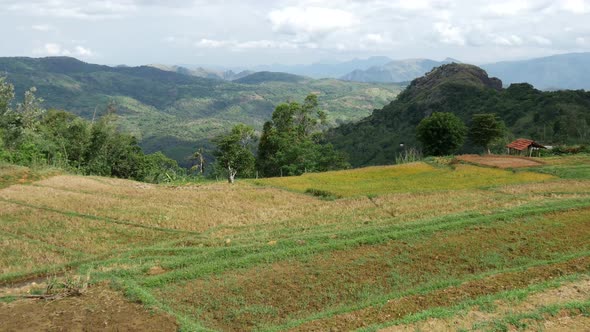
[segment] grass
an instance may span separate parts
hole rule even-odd
[[[184,331],[205,330],[318,330],[384,327],[399,323],[409,324],[438,315],[454,316],[458,310],[476,302],[493,307],[492,302],[544,287],[552,282],[590,274],[590,182],[582,178],[570,179],[530,171],[514,171],[463,165],[417,163],[283,178],[241,181],[232,186],[214,182],[185,185],[153,185],[116,179],[59,175],[28,184],[12,182],[0,191],[0,285],[67,270],[83,275],[90,274],[93,282],[108,280],[131,300],[174,315]],[[498,316],[493,326],[515,322],[518,318]],[[564,169],[578,163],[578,159],[564,162]],[[544,167],[555,166],[550,159]]]
[[[530,172],[514,172],[496,169],[489,169],[468,165],[458,165],[453,168],[449,167],[435,167],[425,163],[419,162],[393,166],[381,166],[333,172],[328,175],[323,173],[310,173],[297,177],[285,177],[256,180],[255,183],[283,188],[300,192],[304,192],[310,188],[314,188],[324,190],[340,196],[351,197],[363,195],[380,195],[388,193],[415,192],[428,192],[446,190],[472,189],[495,185],[534,182],[538,182],[552,179],[553,176]]]

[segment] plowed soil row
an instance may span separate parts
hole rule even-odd
[[[508,290],[522,288],[534,283],[572,273],[586,272],[590,270],[590,257],[584,257],[561,263],[530,268],[524,271],[500,274],[478,280],[467,282],[461,285],[440,290],[424,295],[417,295],[391,300],[382,306],[376,307],[371,307],[360,310],[310,322],[296,327],[292,331],[312,331],[349,330],[360,328],[373,324],[390,321],[431,308],[452,306],[464,301],[486,295]]]

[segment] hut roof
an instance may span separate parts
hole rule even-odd
[[[534,141],[533,140],[520,138],[514,141],[507,145],[506,146],[506,147],[517,150],[522,151],[530,147],[543,148],[545,149],[546,147]]]

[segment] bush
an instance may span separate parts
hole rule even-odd
[[[590,146],[582,145],[576,145],[574,146],[557,146],[547,150],[541,150],[541,155],[544,156],[568,155],[583,153],[590,153]]]
[[[342,198],[342,196],[340,195],[335,194],[331,192],[319,189],[309,188],[305,190],[305,194],[309,194],[315,197],[318,197],[328,199],[335,199]]]

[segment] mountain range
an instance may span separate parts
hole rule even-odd
[[[442,61],[438,61],[427,59],[412,59],[391,61],[385,64],[371,67],[365,70],[359,69],[353,71],[341,77],[341,79],[348,81],[365,82],[379,82],[383,83],[398,82],[408,82],[418,77],[423,75],[434,68],[444,64],[460,61],[449,58]]]
[[[232,81],[249,75],[254,73],[254,71],[246,70],[235,72],[232,70],[217,70],[207,69],[202,67],[198,67],[194,69],[182,66],[172,65],[173,66],[158,64],[151,64],[147,66],[159,69],[164,71],[175,72],[181,74],[198,77],[222,80],[227,80]]]
[[[331,125],[360,119],[393,100],[403,87],[399,85],[347,82],[331,79],[316,80],[306,77],[289,74],[268,72],[256,73],[239,78],[235,82],[201,77],[175,68],[160,69],[152,66],[127,67],[123,66],[113,67],[86,63],[70,57],[27,58],[22,57],[0,58],[0,75],[5,76],[15,87],[17,98],[21,98],[26,90],[33,86],[37,87],[37,95],[43,98],[45,107],[66,110],[89,119],[99,116],[105,111],[109,103],[114,102],[118,111],[120,127],[136,137],[146,152],[162,151],[183,164],[187,163],[186,158],[201,146],[211,152],[210,138],[230,129],[235,123],[244,123],[261,129],[264,122],[268,120],[277,104],[291,100],[300,102],[310,93],[318,94],[321,108],[327,111]]]
[[[495,113],[503,120],[510,134],[507,139],[522,137],[530,138],[549,145],[560,144],[585,144],[590,138],[590,91],[573,90],[555,91],[541,91],[526,83],[515,83],[504,89],[501,79],[491,77],[482,69],[473,65],[452,63],[435,68],[424,76],[416,79],[393,101],[382,109],[376,110],[369,116],[355,123],[344,124],[329,131],[328,140],[335,147],[348,155],[350,163],[354,166],[393,164],[397,155],[406,149],[420,146],[416,140],[416,127],[420,121],[434,112],[449,112],[455,114],[468,125],[473,115],[480,113]],[[481,152],[468,142],[460,152]],[[504,145],[507,141],[499,142],[496,148],[498,152],[504,151]]]
[[[526,60],[518,61],[501,62],[483,65],[481,67],[486,70],[488,74],[499,77],[506,84],[526,82],[532,84],[535,88],[543,90],[574,89],[581,89],[590,90],[590,53],[570,53]]]
[[[444,64],[463,62],[452,58],[447,58],[441,61],[429,59],[410,59],[394,60],[385,56],[377,56],[364,59],[355,59],[343,62],[323,63],[315,63],[307,65],[283,65],[279,64],[259,66],[246,69],[207,69],[202,66],[182,66],[150,65],[159,69],[200,77],[224,80],[235,80],[259,71],[270,72],[281,72],[313,78],[337,78],[342,80],[360,82],[397,83],[405,83],[425,74],[434,68]],[[590,80],[586,79],[590,74],[590,53],[569,53],[517,61],[507,61],[478,65],[491,75],[500,78],[507,87],[512,83],[521,83],[526,82],[541,90],[580,89],[590,90]]]
[[[393,60],[391,58],[384,56],[375,56],[364,59],[360,59],[356,58],[348,61],[340,62],[319,62],[310,64],[288,65],[278,64],[255,66],[247,69],[254,71],[261,71],[282,72],[305,76],[318,79],[323,78],[339,78],[354,70],[363,70],[375,66],[380,66]]]
[[[536,88],[542,90],[577,89],[590,90],[590,53],[571,53],[518,61],[510,61],[486,64],[480,66],[491,75],[499,78],[507,85],[514,83],[530,83]],[[443,64],[455,62],[460,64],[459,60],[448,58],[442,61],[438,61],[427,59],[419,59],[397,60],[365,69],[357,69],[341,77],[345,80],[363,82],[406,82],[418,77]]]

